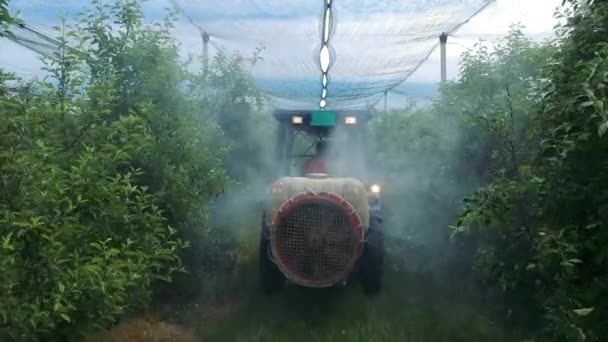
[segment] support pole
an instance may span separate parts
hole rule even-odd
[[[210,37],[206,31],[202,31],[201,36],[202,34],[203,48],[203,52],[202,50],[203,56],[202,55],[203,60],[203,71],[205,75],[207,74],[209,61],[208,50],[208,48]]]
[[[388,106],[387,108],[388,102],[388,91],[385,91],[384,94],[384,112],[387,112]]]
[[[439,40],[440,40],[441,68],[441,83],[443,84],[446,82],[447,78],[447,59],[446,52],[447,42],[448,36],[446,32],[444,32],[440,35]]]

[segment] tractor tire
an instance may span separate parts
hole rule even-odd
[[[285,283],[285,277],[279,269],[277,265],[271,260],[270,253],[270,236],[266,221],[265,213],[262,218],[259,251],[259,260],[260,282],[261,287],[264,294],[269,295],[273,294],[281,290]]]
[[[382,288],[383,283],[385,250],[384,241],[384,233],[382,227],[382,219],[374,215],[370,217],[370,226],[366,236],[366,240],[363,252],[359,262],[359,276],[361,284],[366,295],[373,296],[379,293]]]

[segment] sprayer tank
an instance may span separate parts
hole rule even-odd
[[[295,196],[304,193],[330,193],[341,197],[354,208],[361,221],[362,225],[365,231],[369,226],[369,206],[367,189],[361,181],[353,178],[326,178],[304,177],[284,177],[274,182],[269,189],[270,193],[269,199],[267,205],[267,214],[268,224],[271,225],[281,206]]]

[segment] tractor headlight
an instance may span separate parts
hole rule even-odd
[[[302,116],[293,116],[292,119],[292,123],[295,124],[301,124],[303,123],[303,119]]]
[[[370,187],[370,191],[375,194],[379,194],[381,192],[381,188],[380,185],[376,184],[372,184]]]
[[[348,124],[353,125],[357,123],[357,117],[353,116],[346,116],[345,119],[345,124]]]

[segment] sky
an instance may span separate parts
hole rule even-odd
[[[390,83],[407,63],[417,62],[432,45],[428,43],[412,43],[405,46],[414,47],[418,44],[418,50],[406,51],[399,46],[404,46],[399,37],[374,37],[382,33],[399,34],[406,32],[424,36],[425,32],[436,32],[436,24],[447,17],[447,13],[422,12],[426,3],[441,4],[459,3],[455,0],[423,0],[413,1],[391,0],[336,0],[337,15],[340,20],[340,11],[352,13],[352,21],[337,21],[340,35],[334,44],[339,52],[332,67],[335,75],[341,76],[351,73],[365,80],[368,73],[379,72],[388,77],[376,76],[374,80],[381,86]],[[283,58],[266,57],[270,60],[260,72],[267,77],[278,77],[292,69],[304,75],[319,72],[316,65],[310,61],[316,47],[317,23],[304,23],[303,15],[318,15],[317,6],[311,6],[312,1],[290,0],[227,0],[223,1],[189,0],[178,0],[188,8],[187,13],[201,20],[212,35],[218,31],[218,42],[239,45],[252,49],[255,45],[229,37],[229,33],[245,32],[262,37],[274,50],[284,54]],[[562,0],[497,0],[464,25],[448,39],[447,52],[447,67],[448,79],[456,78],[461,54],[475,44],[480,39],[496,40],[507,33],[511,24],[520,22],[527,28],[523,31],[536,39],[550,36],[556,21],[552,16]],[[12,11],[20,9],[19,17],[28,23],[49,31],[57,22],[54,18],[62,11],[75,11],[89,1],[51,0],[13,0],[10,7]],[[0,39],[0,67],[14,72],[23,77],[43,76],[41,63],[35,53],[6,39]],[[182,54],[201,52],[201,40],[197,29],[183,18],[176,27],[175,36],[182,44]],[[436,83],[440,78],[439,49],[436,49],[419,69],[404,84],[423,82]],[[156,19],[169,4],[170,0],[147,0],[146,5],[146,14]],[[250,17],[263,14],[272,20],[274,27],[247,23]],[[229,20],[217,21],[218,14],[230,12],[240,16],[242,26],[238,27]],[[392,18],[382,20],[382,13],[372,12],[374,8],[393,14]],[[482,0],[460,0],[462,4],[480,3]],[[399,11],[417,14],[410,17],[406,14],[398,17]],[[243,4],[250,4],[250,11],[238,10],[243,8]],[[296,4],[309,4],[295,11]],[[293,65],[282,65],[293,60]],[[310,40],[311,35],[315,37],[314,42]],[[310,50],[310,55],[302,52]]]

